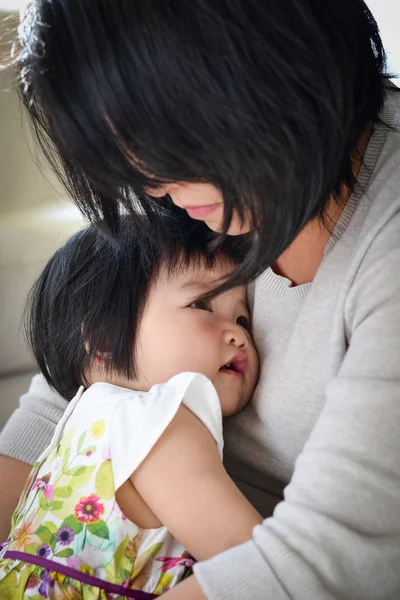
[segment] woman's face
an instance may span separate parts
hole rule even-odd
[[[219,189],[210,184],[204,183],[179,183],[169,184],[152,189],[149,193],[154,197],[162,197],[169,195],[175,205],[185,210],[191,218],[204,221],[209,228],[216,232],[222,231],[224,207],[223,197]],[[246,221],[242,224],[236,211],[234,209],[232,220],[228,232],[229,235],[241,235],[250,231],[250,224]]]

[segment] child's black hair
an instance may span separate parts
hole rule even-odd
[[[104,229],[104,224],[92,225],[78,232],[53,255],[31,290],[25,313],[25,327],[29,343],[39,367],[49,384],[67,399],[72,399],[80,385],[87,385],[85,373],[92,359],[101,351],[106,368],[128,377],[135,376],[135,342],[137,331],[151,284],[163,265],[169,270],[184,269],[190,265],[212,267],[218,259],[227,260],[227,271],[231,270],[243,257],[246,250],[246,242],[240,239],[228,241],[215,252],[204,253],[213,236],[203,223],[195,223],[184,214],[180,218],[165,216],[156,236],[148,230],[147,223],[143,217],[126,215],[121,218],[118,241]]]
[[[323,215],[332,196],[339,201],[345,184],[353,188],[353,154],[366,127],[377,122],[385,97],[386,59],[377,25],[364,0],[33,0],[22,26],[19,68],[22,95],[41,143],[79,207],[92,219],[103,218],[113,231],[117,231],[120,206],[132,211],[138,201],[152,224],[157,218],[161,201],[148,194],[152,186],[166,182],[209,182],[221,190],[224,198],[226,232],[234,209],[243,217],[249,209],[257,232],[253,249],[230,283],[247,282],[275,261],[310,219]]]

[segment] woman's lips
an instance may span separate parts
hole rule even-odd
[[[200,206],[185,206],[184,208],[187,212],[190,217],[196,219],[202,219],[206,217],[217,209],[222,203],[217,203],[215,204]]]

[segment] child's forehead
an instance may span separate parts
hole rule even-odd
[[[198,263],[187,265],[180,265],[169,270],[165,265],[160,270],[155,288],[157,294],[169,294],[182,296],[182,295],[195,298],[209,292],[220,285],[235,267],[230,261],[222,259],[214,262],[213,266],[208,266],[204,263]],[[215,298],[230,298],[232,302],[237,302],[246,303],[246,289],[244,285],[230,290]]]
[[[206,264],[206,261],[198,261],[187,264],[178,264],[171,268],[163,267],[160,270],[159,277],[172,285],[183,287],[188,287],[196,285],[206,288],[217,286],[235,269],[234,265],[226,259],[217,259],[211,266]]]

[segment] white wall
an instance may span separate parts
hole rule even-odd
[[[15,89],[15,74],[12,68],[0,69],[0,214],[12,210],[44,203],[50,201],[54,198],[65,198],[66,194],[59,186],[49,168],[40,172],[37,166],[36,156],[37,152],[31,136],[29,126]],[[10,19],[8,14],[0,11],[0,56],[1,64],[7,64],[11,45],[10,39],[18,23],[17,19]]]
[[[367,0],[367,4],[377,20],[388,57],[388,64],[391,72],[400,74],[400,0]],[[399,85],[399,79],[396,83]]]

